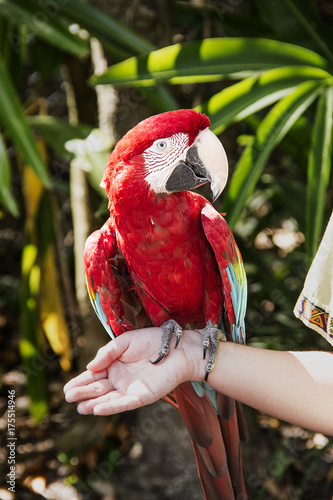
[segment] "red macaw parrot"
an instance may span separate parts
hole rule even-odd
[[[244,320],[247,293],[246,278],[241,256],[228,225],[205,198],[189,190],[209,182],[214,200],[218,197],[226,184],[228,169],[226,154],[221,143],[209,128],[210,122],[206,116],[193,110],[177,110],[153,116],[139,123],[119,141],[109,158],[102,182],[109,199],[110,217],[103,227],[88,238],[84,255],[88,290],[96,313],[112,339],[125,331],[152,325],[163,328],[162,344],[157,363],[167,354],[171,337],[174,332],[178,345],[183,327],[197,329],[202,335],[205,356],[208,346],[210,353],[206,370],[206,381],[217,355],[219,339],[244,343]],[[242,472],[239,436],[247,432],[239,403],[215,391],[204,382],[185,382],[174,390],[176,402],[191,436],[205,496],[208,500],[247,499]]]

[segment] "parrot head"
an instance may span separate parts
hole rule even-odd
[[[117,144],[110,156],[104,174],[101,186],[105,188],[110,199],[115,189],[124,189],[126,182],[146,183],[156,194],[166,194],[193,189],[209,182],[211,188],[213,201],[220,195],[226,184],[228,173],[228,164],[226,154],[221,143],[215,135],[209,128],[210,122],[206,116],[194,110],[183,109],[159,114],[142,121],[127,133]]]

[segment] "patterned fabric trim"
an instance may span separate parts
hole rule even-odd
[[[295,315],[301,320],[309,327],[315,330],[321,334],[325,339],[333,345],[333,317],[322,308],[309,301],[305,296],[301,294],[296,304],[294,311]]]

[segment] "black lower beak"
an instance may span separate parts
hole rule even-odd
[[[208,174],[198,155],[197,147],[193,146],[187,152],[185,161],[180,161],[176,166],[167,181],[166,186],[168,192],[178,192],[193,189],[211,181]]]

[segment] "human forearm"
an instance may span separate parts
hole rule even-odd
[[[218,359],[208,379],[208,383],[217,390],[252,407],[274,416],[310,429],[333,435],[333,357],[331,353],[321,352],[282,352],[255,348],[227,342],[220,342]],[[99,350],[96,357],[88,366],[89,370],[69,382],[65,387],[66,399],[71,402],[82,401],[78,408],[81,413],[92,413],[106,415],[136,408],[143,405],[152,403],[167,394],[176,386],[186,380],[204,381],[207,360],[202,359],[202,336],[196,331],[184,331],[183,336],[177,348],[171,343],[169,354],[158,364],[151,363],[158,355],[161,343],[162,330],[158,328],[148,328],[138,331],[126,332]]]
[[[218,358],[208,380],[209,384],[217,390],[261,411],[298,425],[328,434],[333,435],[333,357],[331,353],[325,352],[287,352],[275,351],[244,346],[229,342],[220,344],[220,350]],[[200,359],[195,364],[193,375],[196,380],[202,380],[205,372],[205,361]]]

